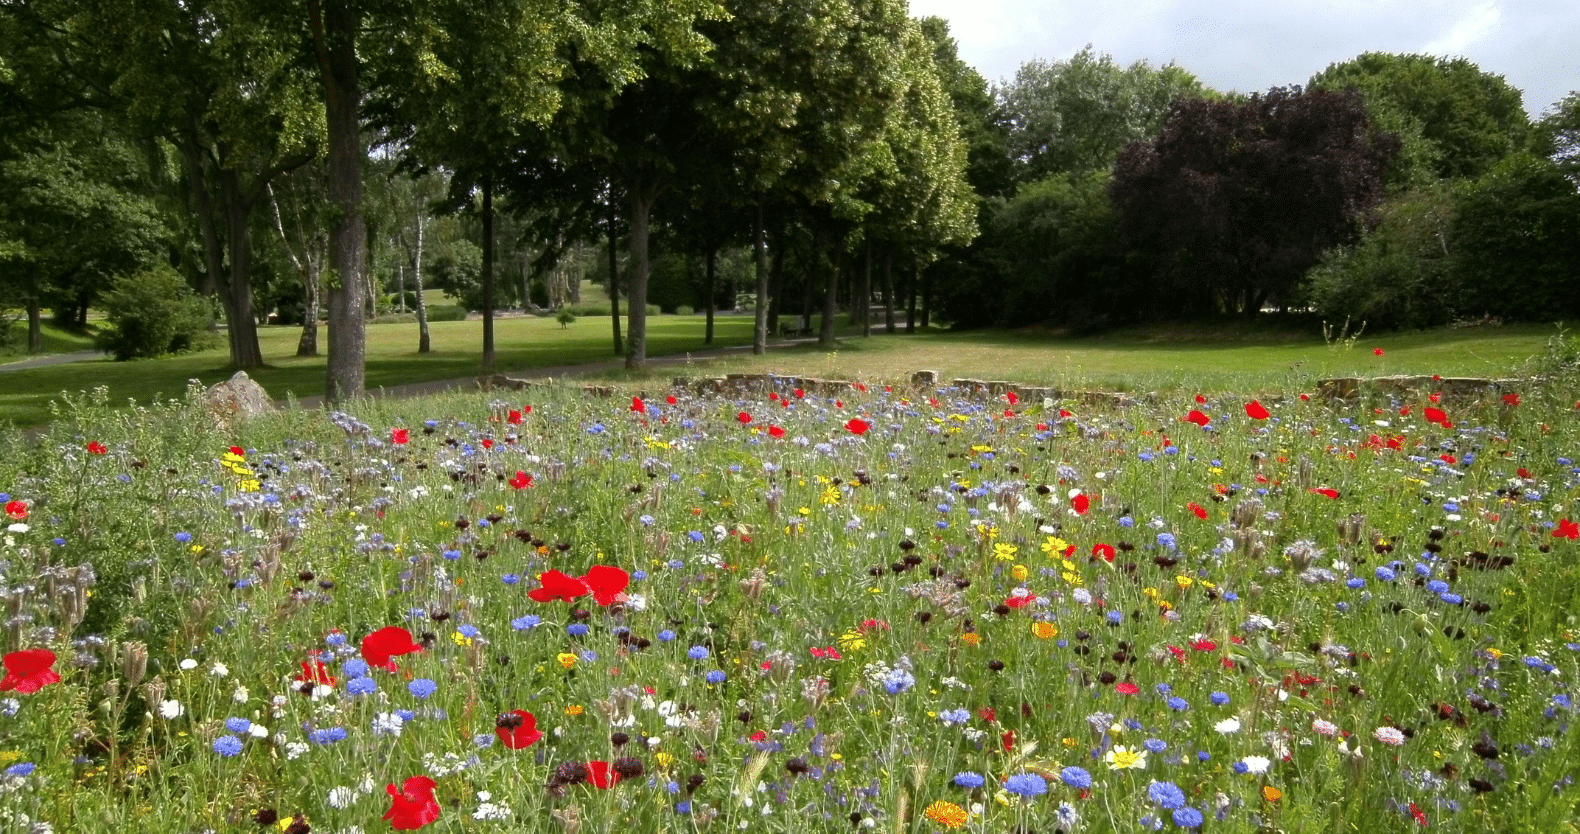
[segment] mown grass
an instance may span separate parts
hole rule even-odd
[[[94,349],[94,335],[91,329],[64,328],[46,319],[41,325],[42,355],[64,353]],[[0,350],[0,365],[28,358],[31,354],[27,353],[26,321],[22,321],[12,325],[15,344],[8,350]]]

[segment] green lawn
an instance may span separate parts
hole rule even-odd
[[[661,385],[673,376],[758,372],[885,381],[904,379],[917,369],[937,370],[945,380],[963,376],[1078,389],[1132,391],[1309,391],[1320,377],[1401,374],[1496,377],[1519,374],[1559,331],[1550,326],[1475,328],[1363,337],[1350,348],[1328,346],[1318,334],[1228,326],[1144,328],[1079,338],[1047,333],[997,331],[842,338],[832,351],[815,345],[776,349],[761,357],[736,354],[725,360],[697,360],[684,368],[656,367],[634,376],[622,370],[597,373],[599,379]],[[110,402],[181,396],[189,378],[211,384],[229,377],[224,349],[154,361],[115,363],[108,359],[0,374],[0,419],[30,426],[49,421],[48,403],[60,393],[109,386]],[[416,325],[408,323],[368,326],[367,388],[479,375],[480,322],[435,322],[432,353],[416,354]],[[511,318],[496,321],[498,370],[508,373],[612,358],[610,324],[603,318],[584,318],[564,329],[548,318]],[[264,328],[261,347],[270,366],[253,374],[272,395],[304,397],[322,394],[325,359],[294,357],[298,327]],[[649,319],[649,356],[702,351],[702,316],[663,316]],[[749,343],[752,319],[746,315],[717,318],[718,345]]]
[[[59,327],[50,321],[46,320],[41,324],[42,354],[54,354],[94,349],[93,333]],[[26,351],[26,320],[12,324],[17,342],[10,351],[0,351],[0,364],[24,360],[30,356]]]

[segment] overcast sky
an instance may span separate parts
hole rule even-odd
[[[993,83],[1013,79],[1018,66],[1031,59],[1057,60],[1070,57],[1088,42],[1123,65],[1144,59],[1158,65],[1175,62],[1216,90],[1254,92],[1291,84],[1303,84],[1325,67],[1368,51],[1463,56],[1523,91],[1526,110],[1536,116],[1580,85],[1580,2],[1573,0],[1267,0],[1133,0],[1102,4],[1076,0],[909,0],[913,17],[936,15],[948,20],[962,57]]]

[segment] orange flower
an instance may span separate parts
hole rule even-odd
[[[1281,790],[1271,785],[1265,785],[1261,790],[1262,795],[1265,800],[1269,802],[1277,802],[1282,798],[1282,794]]]
[[[940,800],[932,803],[924,811],[924,817],[949,829],[962,828],[968,820],[969,815],[962,807],[950,802]]]

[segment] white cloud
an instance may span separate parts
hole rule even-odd
[[[1488,3],[1469,10],[1446,31],[1423,46],[1420,51],[1428,54],[1457,56],[1463,54],[1471,45],[1482,41],[1499,29],[1502,21],[1502,9],[1495,3]]]

